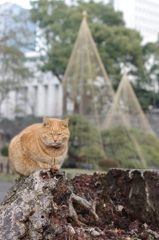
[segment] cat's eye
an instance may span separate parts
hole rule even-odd
[[[57,134],[60,135],[62,135],[62,133]]]

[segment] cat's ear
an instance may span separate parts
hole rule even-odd
[[[69,118],[64,119],[66,120],[62,120],[62,124],[64,127],[68,127],[69,119]]]
[[[43,115],[43,125],[46,126],[50,124],[48,123],[50,123],[48,119]]]

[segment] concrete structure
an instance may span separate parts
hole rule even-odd
[[[130,28],[135,29],[140,32],[140,33],[143,37],[143,43],[149,42],[153,42],[157,41],[158,36],[159,32],[159,1],[157,0],[110,0],[112,3],[116,11],[122,11],[123,13],[123,17],[126,23],[126,27]]]

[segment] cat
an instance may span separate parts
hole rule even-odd
[[[34,124],[28,127],[23,130],[11,140],[9,147],[9,157],[13,171],[21,175],[27,176],[34,173],[38,170],[42,168],[50,168],[59,169],[61,166],[67,154],[68,148],[68,142],[70,135],[69,129],[68,128],[69,118],[64,120],[52,118],[47,118],[43,115],[43,123]]]

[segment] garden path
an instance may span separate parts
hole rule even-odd
[[[7,193],[10,187],[11,188],[14,184],[15,183],[10,183],[2,180],[0,180],[0,204],[1,204],[3,199]]]

